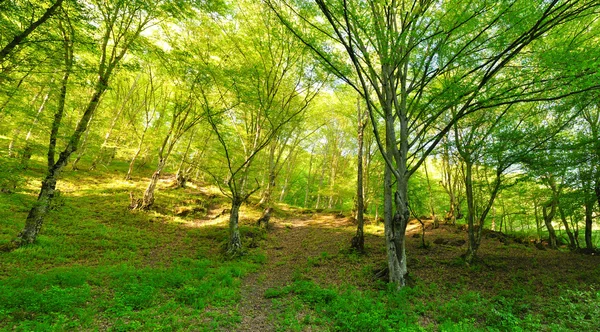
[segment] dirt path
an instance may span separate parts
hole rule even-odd
[[[340,250],[340,246],[349,243],[348,230],[354,226],[345,219],[322,215],[300,218],[288,219],[283,222],[273,222],[274,229],[269,232],[266,248],[267,261],[257,273],[253,273],[244,279],[241,291],[241,301],[239,305],[239,310],[242,320],[237,329],[239,331],[273,331],[277,328],[272,320],[273,311],[270,299],[264,297],[265,291],[270,288],[285,286],[293,281],[294,273],[307,264],[307,258],[325,254],[334,255]]]

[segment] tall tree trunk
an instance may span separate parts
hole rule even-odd
[[[17,246],[34,243],[41,229],[44,220],[49,210],[51,202],[55,194],[56,184],[59,174],[66,164],[72,153],[76,151],[81,137],[86,130],[93,114],[97,107],[101,97],[107,87],[107,78],[101,77],[98,82],[94,93],[87,106],[81,119],[77,125],[76,129],[71,136],[67,145],[60,155],[58,160],[49,170],[47,175],[43,181],[37,201],[29,212],[23,231],[20,233],[14,243]]]
[[[431,217],[433,222],[433,227],[438,229],[439,225],[439,224],[435,214],[435,209],[434,205],[433,194],[431,185],[428,171],[427,167],[427,163],[426,160],[423,164],[425,172],[427,185],[428,187],[429,201],[429,205]]]
[[[589,250],[594,250],[594,246],[592,240],[593,215],[593,207],[594,203],[592,199],[588,199],[585,204],[585,238],[586,248]]]
[[[598,204],[599,209],[600,207],[600,179],[597,179],[595,183],[595,191],[596,197]],[[598,165],[597,166],[600,170],[600,165]],[[600,175],[598,176],[599,178],[600,176]],[[600,174],[600,171],[599,172]]]
[[[85,132],[85,134],[81,143],[78,154],[77,155],[71,166],[72,171],[73,170],[78,170],[78,164],[81,159],[85,153],[85,152],[87,148],[87,142],[89,135],[90,130],[88,125],[88,127]],[[92,120],[94,119],[90,119],[90,123]]]
[[[191,145],[192,142],[195,134],[195,129],[191,134],[187,145],[178,168],[176,175],[177,188],[185,188],[187,182],[189,178],[189,170],[184,167]]]
[[[55,164],[56,145],[58,137],[58,134],[64,113],[67,92],[68,84],[73,65],[73,38],[74,32],[67,15],[66,22],[68,25],[66,30],[62,22],[59,25],[63,38],[64,59],[65,69],[61,82],[61,86],[58,98],[58,104],[55,112],[50,135],[48,152],[47,154],[48,170]]]
[[[468,234],[468,246],[467,251],[465,255],[465,260],[467,264],[471,264],[476,256],[477,246],[475,225],[474,221],[475,217],[475,208],[473,188],[472,177],[472,162],[468,160],[465,163],[465,190],[467,201],[467,212]]]
[[[353,248],[360,252],[364,252],[364,208],[363,175],[363,156],[364,132],[365,126],[363,118],[364,118],[360,108],[360,98],[357,104],[358,113],[358,126],[357,139],[358,143],[357,162],[357,211],[356,215],[357,221],[357,230],[355,235],[351,242]]]
[[[275,154],[276,146],[276,142],[274,139],[269,146],[269,159],[267,179],[267,185],[261,196],[261,200],[259,202],[260,206],[264,204],[268,205],[270,204],[272,192],[275,186],[276,175]]]
[[[310,188],[312,184],[312,168],[314,156],[314,144],[311,149],[311,152],[309,162],[309,166],[307,180],[307,184],[305,190],[304,204],[304,208],[308,208],[308,203]]]
[[[386,114],[386,151],[388,160],[396,160],[396,189],[392,199],[392,194],[391,169],[387,170],[391,173],[384,177],[384,182],[387,189],[384,192],[385,200],[384,204],[385,212],[385,229],[388,259],[389,276],[390,282],[400,288],[405,286],[406,282],[407,269],[405,247],[405,232],[410,215],[407,198],[408,192],[408,174],[406,165],[408,152],[408,132],[406,118],[402,118],[400,129],[400,149],[397,149],[396,138],[393,118],[394,116],[389,105]],[[387,169],[391,166],[386,163]],[[395,212],[393,212],[393,204],[395,207]]]
[[[28,162],[31,158],[32,154],[32,148],[30,143],[30,139],[32,135],[34,129],[36,125],[39,120],[41,114],[45,108],[47,102],[50,96],[50,91],[48,91],[43,99],[41,104],[31,125],[30,126],[25,138],[25,145],[23,149],[22,154],[21,163],[26,170]]]
[[[328,208],[330,209],[332,208],[334,204],[334,200],[336,199],[335,191],[335,183],[337,171],[337,168],[338,158],[336,154],[336,150],[334,148],[334,154],[332,157],[331,167],[330,182],[330,194],[328,202]]]
[[[321,197],[321,188],[322,190],[325,174],[324,176],[326,169],[326,160],[323,160],[323,165],[322,163],[323,168],[320,177],[319,184],[317,190],[317,198],[315,206],[315,209],[319,209]]]
[[[542,238],[542,234],[541,223],[539,216],[537,200],[534,200],[534,209],[536,225],[537,237],[538,242],[541,242]]]
[[[128,172],[127,173],[125,179],[130,181],[133,170],[136,161],[142,149],[147,128],[143,130],[138,146],[129,164]]]
[[[292,171],[292,165],[294,165],[294,162],[296,158],[297,154],[293,155],[295,156],[289,157],[291,158],[287,161],[286,170],[286,175],[284,179],[284,183],[282,186],[279,198],[279,202],[283,202],[285,198],[287,191],[289,188],[289,184]]]

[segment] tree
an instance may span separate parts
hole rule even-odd
[[[388,257],[389,281],[400,287],[404,286],[407,272],[404,239],[410,213],[408,207],[408,180],[458,120],[467,114],[505,104],[539,99],[542,90],[531,89],[531,80],[536,81],[540,74],[515,82],[506,79],[517,73],[511,65],[524,61],[523,51],[558,27],[566,24],[577,18],[591,15],[599,4],[594,1],[560,1],[540,2],[533,6],[527,0],[497,3],[452,1],[368,1],[362,2],[315,0],[314,5],[293,6],[291,2],[271,0],[269,4],[284,24],[315,52],[332,72],[356,89],[365,100],[379,149],[386,163],[384,183],[386,242]],[[349,75],[347,64],[336,61],[331,52],[340,49],[345,52],[354,72]],[[453,107],[457,109],[449,116],[448,110]]]
[[[15,247],[33,243],[39,233],[44,220],[56,191],[56,184],[60,173],[67,163],[70,156],[77,150],[81,136],[86,130],[90,120],[97,108],[101,97],[109,86],[109,82],[117,66],[142,31],[151,21],[156,8],[142,2],[128,2],[120,1],[112,3],[100,1],[94,3],[93,14],[97,17],[101,33],[99,41],[99,57],[97,67],[97,77],[92,94],[76,127],[75,131],[71,134],[68,142],[56,161],[50,166],[55,156],[48,154],[48,171],[43,181],[37,201],[30,210],[23,230],[14,242]],[[54,150],[52,146],[48,150]]]
[[[223,192],[231,199],[229,227],[228,255],[235,256],[241,254],[242,248],[238,224],[240,207],[251,195],[259,189],[258,180],[253,189],[248,182],[252,164],[260,152],[267,147],[282,130],[286,126],[306,109],[318,91],[320,86],[316,70],[312,69],[310,61],[305,48],[288,35],[285,29],[273,24],[275,20],[272,14],[262,6],[248,3],[241,3],[234,16],[243,23],[240,27],[223,24],[222,28],[230,47],[221,46],[219,59],[236,59],[236,62],[213,61],[212,80],[213,88],[203,87],[197,89],[206,106],[206,115],[221,148],[223,162],[227,165],[224,176],[228,193]],[[263,31],[269,31],[266,39],[262,37]],[[239,32],[234,37],[233,30],[246,29]],[[210,172],[220,186],[214,171]],[[243,41],[237,38],[246,37]]]

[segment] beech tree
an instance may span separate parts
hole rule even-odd
[[[98,43],[99,51],[99,57],[96,68],[97,76],[92,93],[75,129],[71,135],[65,147],[59,156],[58,160],[54,161],[55,137],[50,141],[48,159],[48,171],[43,181],[37,201],[30,210],[23,230],[14,242],[15,246],[33,243],[39,233],[56,191],[56,184],[60,173],[67,163],[70,156],[77,150],[81,136],[86,130],[90,120],[98,107],[101,97],[107,89],[111,78],[118,65],[145,27],[147,27],[155,16],[157,10],[156,5],[142,2],[128,2],[120,1],[112,3],[99,1],[94,3],[90,13],[97,21],[99,29]],[[56,115],[52,127],[60,129],[61,116]],[[69,56],[65,55],[65,59]]]
[[[409,217],[407,190],[408,180],[458,120],[468,114],[504,104],[543,98],[539,94],[547,89],[541,84],[531,86],[544,73],[536,72],[534,78],[521,71],[522,80],[511,82],[511,77],[516,75],[518,64],[529,58],[530,46],[576,19],[594,14],[598,6],[597,1],[539,1],[534,4],[527,1],[502,2],[498,3],[451,1],[367,1],[361,2],[316,0],[312,3],[302,2],[302,6],[290,2],[273,0],[268,2],[284,24],[317,55],[330,70],[357,90],[365,100],[379,149],[386,163],[384,183],[386,242],[388,257],[389,281],[400,287],[404,286],[407,272],[404,239]],[[348,62],[337,61],[332,53],[342,49],[347,55]],[[569,79],[590,75],[581,67],[577,74],[571,73]],[[452,106],[457,110],[448,117],[448,111]],[[351,75],[348,71],[348,63],[354,70]]]

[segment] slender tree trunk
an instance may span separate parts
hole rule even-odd
[[[73,27],[67,19],[68,26],[68,30],[64,28],[63,23],[59,24],[59,27],[63,36],[64,61],[65,69],[61,82],[61,86],[58,98],[58,104],[55,112],[50,135],[48,152],[47,154],[48,170],[55,164],[56,146],[58,134],[64,113],[68,84],[73,65],[73,42],[72,38],[74,34]]]
[[[25,138],[25,146],[22,153],[21,163],[26,170],[28,162],[31,158],[32,154],[32,148],[30,144],[30,139],[32,135],[34,129],[36,125],[39,120],[41,114],[44,110],[47,102],[50,96],[50,91],[46,93],[46,94],[42,101],[42,102],[31,125],[30,126]]]
[[[129,166],[127,174],[125,178],[125,179],[130,181],[133,170],[136,161],[142,149],[147,128],[143,130],[138,146],[129,164]]]
[[[598,204],[599,209],[600,207],[600,179],[597,179],[595,183],[595,191],[596,197]],[[600,170],[600,165],[598,165],[597,166]],[[599,172],[600,174],[600,171]]]
[[[476,213],[475,208],[473,188],[472,177],[472,162],[467,160],[465,163],[465,190],[467,201],[467,212],[468,234],[468,246],[467,251],[465,255],[465,261],[468,265],[472,263],[476,255],[478,245],[476,237],[476,231],[474,222]]]
[[[296,158],[296,154],[294,157],[287,161],[286,170],[286,175],[285,177],[283,186],[282,186],[280,194],[279,199],[280,202],[284,202],[285,196],[289,187],[290,178],[292,174],[292,165],[293,165]]]
[[[184,167],[185,162],[190,149],[193,138],[195,134],[195,130],[194,130],[191,135],[183,155],[180,163],[177,170],[176,175],[177,188],[185,188],[189,176],[188,172]]]
[[[78,144],[81,137],[86,130],[93,114],[97,107],[101,97],[107,87],[107,78],[101,77],[81,119],[78,124],[67,145],[60,155],[58,160],[49,170],[47,175],[43,181],[37,201],[29,212],[23,231],[18,236],[14,243],[17,246],[34,243],[41,229],[44,219],[50,208],[50,204],[55,194],[56,184],[59,174],[66,164],[72,153],[77,150]]]
[[[259,202],[260,205],[266,204],[268,205],[270,204],[272,192],[275,185],[276,174],[275,156],[276,145],[275,140],[270,143],[269,149],[269,159],[267,179],[267,185],[264,190],[261,196],[261,200]]]
[[[338,158],[335,153],[335,149],[334,151],[334,155],[332,157],[331,169],[330,182],[330,191],[331,195],[329,197],[328,203],[328,207],[330,210],[333,206],[334,200],[336,198],[335,191],[335,184],[337,169],[337,162]]]
[[[438,228],[440,226],[436,217],[434,204],[432,188],[431,185],[428,171],[427,167],[427,163],[426,160],[423,164],[425,172],[428,189],[429,197],[429,205],[431,217],[433,222],[433,226],[434,228]]]
[[[317,191],[317,198],[315,206],[315,209],[319,209],[320,202],[321,198],[321,190],[323,185],[326,168],[326,162],[327,161],[323,160],[323,169],[321,173],[320,179]]]
[[[360,98],[357,105],[358,113],[358,128],[357,139],[358,143],[357,162],[357,211],[356,215],[357,221],[357,230],[355,235],[351,242],[353,248],[360,252],[364,252],[364,208],[363,175],[363,157],[364,131],[365,127],[362,113],[360,107]]]
[[[305,209],[308,205],[309,194],[312,183],[312,168],[314,156],[314,144],[311,149],[311,153],[309,161],[309,167],[308,171],[307,184],[305,190],[304,205]]]
[[[557,204],[557,200],[553,197],[551,201],[544,205],[542,210],[543,212],[544,222],[549,233],[549,244],[552,249],[557,249],[557,238],[555,230],[552,224],[553,219],[556,211]],[[550,211],[547,209],[550,208]]]
[[[577,222],[573,220],[573,215],[569,216],[571,226],[572,226],[574,238],[576,243],[576,248],[581,248],[581,246],[579,242],[579,231],[578,222]]]
[[[573,250],[577,249],[577,247],[574,236],[570,229],[569,224],[564,213],[563,209],[559,207],[559,212],[561,220],[565,228],[565,230],[569,238],[570,244],[570,249]]]
[[[585,238],[586,248],[589,250],[594,250],[594,246],[592,240],[593,215],[593,207],[594,203],[593,200],[588,199],[585,204]]]
[[[534,209],[536,225],[537,237],[538,242],[541,242],[542,237],[541,222],[539,217],[538,206],[537,202],[538,201],[534,200]]]

